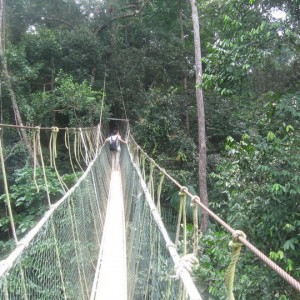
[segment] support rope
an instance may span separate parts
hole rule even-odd
[[[39,134],[38,130],[34,130],[33,137],[33,169],[33,180],[38,194],[39,192],[39,187],[37,183],[36,176],[37,163],[38,147],[38,139],[37,135]]]
[[[66,128],[65,133],[65,146],[68,150],[70,163],[71,167],[72,170],[74,175],[77,177],[76,174],[73,163],[71,152],[70,137],[70,133],[68,128]]]
[[[160,215],[161,213],[161,207],[160,200],[162,188],[163,183],[165,176],[163,172],[160,172],[160,179],[159,184],[157,190],[157,203],[156,201],[157,208],[159,212]]]
[[[3,136],[1,133],[0,138],[0,156],[2,171],[4,184],[4,188],[6,197],[6,204],[8,208],[9,216],[11,227],[12,232],[14,240],[16,245],[18,245],[18,240],[16,232],[15,224],[11,204],[9,191],[7,177],[4,160],[3,149],[3,144],[2,140]]]
[[[192,198],[193,214],[193,224],[194,228],[193,235],[193,244],[194,242],[193,249],[193,254],[197,256],[199,248],[198,243],[199,238],[198,213],[198,204],[197,206],[195,202],[196,200],[200,201],[199,197],[195,196]]]
[[[225,283],[227,290],[228,294],[227,295],[227,300],[235,300],[234,293],[233,294],[234,284],[234,278],[235,274],[236,264],[239,258],[242,245],[243,245],[238,239],[240,236],[246,239],[246,234],[241,231],[237,230],[233,235],[233,239],[230,241],[229,246],[232,250],[232,256],[231,261],[226,271],[225,276]]]
[[[68,189],[67,185],[64,182],[58,171],[56,164],[57,152],[57,137],[59,130],[57,127],[52,127],[51,135],[50,140],[50,161],[51,167],[54,167],[55,172],[63,190],[64,190],[65,193]]]
[[[77,163],[77,164],[80,168],[82,172],[83,170],[83,169],[79,161],[78,152],[78,147],[79,149],[78,142],[79,144],[77,130],[76,128],[74,131],[74,153],[75,159]]]
[[[49,186],[47,178],[45,165],[43,155],[41,143],[40,138],[40,127],[36,127],[35,132],[36,138],[36,142],[39,154],[40,154],[40,158],[42,167],[43,177],[45,185],[46,194],[47,198],[48,206],[51,207],[51,201],[50,197]]]

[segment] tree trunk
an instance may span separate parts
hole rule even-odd
[[[14,91],[13,90],[7,66],[7,63],[5,55],[5,24],[4,20],[5,12],[5,0],[0,0],[0,23],[1,27],[0,32],[0,57],[2,69],[2,74],[4,81],[6,87],[7,87],[10,96],[15,117],[15,119],[16,125],[20,126],[19,131],[20,135],[24,142],[26,148],[28,152],[29,156],[33,158],[33,151],[31,145],[30,140],[24,128],[22,128],[23,124],[21,116]]]
[[[202,82],[202,74],[201,51],[201,46],[200,33],[198,11],[197,4],[195,0],[189,0],[191,5],[194,36],[195,54],[196,78],[196,99],[197,103],[198,125],[198,132],[199,154],[199,177],[200,199],[202,203],[206,206],[208,206],[207,183],[206,158],[206,144],[205,121],[204,102],[203,95],[203,91],[201,86]],[[201,228],[201,232],[204,233],[206,232],[208,225],[208,215],[206,211],[202,210]]]
[[[185,37],[183,25],[182,6],[182,0],[179,0],[178,3],[179,9],[179,13],[180,31],[180,38],[182,45],[183,52],[182,53],[182,59],[185,60],[184,50],[185,46],[185,42],[184,35]],[[186,109],[184,113],[183,113],[185,120],[185,131],[187,136],[190,136],[190,122],[189,115],[188,106],[186,106]],[[185,73],[183,80],[183,86],[185,93],[186,96],[187,94],[187,77]]]

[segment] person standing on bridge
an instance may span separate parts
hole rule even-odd
[[[121,142],[125,144],[126,143],[121,137],[118,129],[115,129],[113,133],[110,137],[105,140],[105,142],[109,142],[109,147],[111,151],[112,156],[112,169],[116,171],[120,170],[119,169],[119,166],[121,149],[120,142]]]

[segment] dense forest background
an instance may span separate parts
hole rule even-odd
[[[1,55],[2,71],[0,96],[1,104],[1,123],[16,124],[18,110],[24,125],[50,127],[54,125],[62,127],[90,126],[98,123],[103,99],[104,103],[103,119],[110,117],[129,119],[134,136],[143,149],[182,183],[198,189],[197,113],[195,95],[194,41],[190,6],[188,1],[178,0],[50,0],[23,0],[1,1],[4,17],[1,21]],[[300,90],[300,9],[298,0],[198,0],[203,71],[202,84],[204,94],[207,142],[208,199],[210,207],[232,226],[247,233],[248,239],[294,277],[300,279],[300,158],[299,154]],[[212,226],[201,239],[200,267],[195,275],[206,299],[225,299],[223,276],[229,261],[228,238],[220,227]],[[235,286],[237,299],[300,299],[299,295],[246,251],[239,265],[240,276]],[[7,249],[8,218],[1,208],[0,219],[1,246]],[[30,223],[28,217],[23,215],[20,221],[26,231],[25,221]],[[18,161],[12,161],[10,167],[18,170]],[[5,207],[4,198],[0,198],[1,207]]]

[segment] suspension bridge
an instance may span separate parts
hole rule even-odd
[[[234,299],[233,290],[235,266],[242,245],[249,249],[293,288],[300,293],[300,283],[288,274],[250,243],[242,232],[236,231],[200,202],[200,198],[190,193],[187,188],[181,185],[144,152],[131,135],[127,126],[123,131],[127,144],[122,146],[119,172],[112,169],[110,152],[105,142],[105,133],[100,127],[67,129],[30,127],[23,127],[30,133],[33,155],[32,166],[32,183],[39,193],[39,181],[44,187],[44,196],[48,209],[34,227],[24,235],[19,234],[17,223],[14,218],[15,212],[12,204],[6,169],[9,151],[5,147],[5,138],[16,126],[0,125],[2,132],[0,140],[0,159],[11,232],[15,245],[14,250],[0,262],[0,299],[93,299],[203,299],[193,276],[193,267],[197,264],[198,226],[197,214],[199,207],[206,210],[209,216],[233,235],[233,242],[237,245],[226,273],[225,282],[229,299]],[[161,202],[164,186],[169,187],[174,185],[181,194],[181,213],[177,221],[178,226],[174,237],[170,239],[170,233],[166,228],[169,222],[167,213]],[[77,169],[82,170],[82,174],[71,188],[60,173],[59,153],[58,147],[68,158],[74,174]],[[186,197],[190,197],[194,204],[193,248],[187,244],[186,218],[184,211]],[[46,173],[47,161],[55,172],[64,194],[59,201],[51,199],[50,183]],[[41,130],[49,139],[48,147],[42,137]],[[179,235],[183,240],[178,243]],[[43,170],[38,175],[37,169]],[[49,151],[45,155],[45,147]]]

